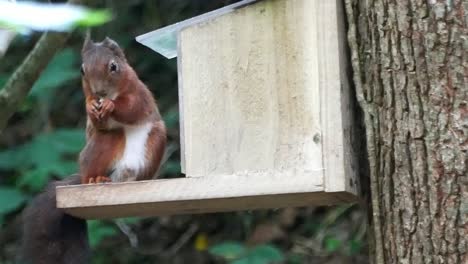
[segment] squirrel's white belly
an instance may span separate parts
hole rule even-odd
[[[125,147],[121,159],[117,161],[114,166],[113,171],[110,176],[113,182],[135,180],[139,173],[145,168],[147,160],[146,159],[146,144],[148,137],[153,125],[150,121],[146,123],[134,126],[124,125],[125,137]]]

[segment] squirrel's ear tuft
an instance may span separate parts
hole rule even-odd
[[[124,60],[125,60],[125,56],[123,51],[117,43],[118,42],[116,42],[108,37],[107,37],[103,40],[102,45],[110,49],[114,54],[116,56]]]
[[[83,53],[88,50],[94,46],[94,42],[91,40],[90,36],[90,32],[91,31],[87,30],[83,46],[82,50],[82,54]]]

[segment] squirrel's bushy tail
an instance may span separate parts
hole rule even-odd
[[[19,264],[47,264],[51,263],[62,264],[81,264],[90,262],[90,249],[88,241],[86,220],[80,219],[67,214],[63,210],[56,207],[56,194],[55,187],[63,185],[80,184],[80,176],[77,174],[70,176],[63,180],[50,183],[43,192],[33,199],[23,212],[22,219],[23,226],[22,243],[19,256]]]

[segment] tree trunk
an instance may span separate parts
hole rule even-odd
[[[468,225],[467,221],[468,197],[467,179],[468,113],[468,2],[464,0],[345,0],[349,32],[348,36],[354,74],[354,80],[358,101],[364,112],[370,170],[371,208],[370,215],[373,234],[373,263],[468,263]]]

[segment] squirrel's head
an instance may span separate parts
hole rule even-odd
[[[127,76],[127,72],[131,70],[128,65],[123,51],[115,41],[107,37],[101,42],[93,42],[87,34],[81,53],[82,59],[81,74],[84,82],[87,82],[92,92],[100,98],[107,98],[114,99],[118,94],[118,85],[122,83],[123,79]]]

